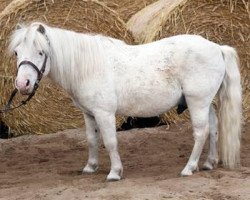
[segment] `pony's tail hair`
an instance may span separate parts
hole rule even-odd
[[[240,152],[241,132],[242,110],[242,90],[240,80],[239,61],[237,53],[234,48],[227,46],[220,46],[221,48],[223,57],[226,65],[225,74],[221,87],[219,91],[219,104],[220,102],[219,111],[219,117],[220,121],[219,132],[219,146],[220,160],[225,168],[233,169],[240,166]]]

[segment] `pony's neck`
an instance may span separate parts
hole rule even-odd
[[[74,93],[75,90],[80,87],[84,81],[86,81],[97,74],[102,73],[105,63],[105,59],[104,52],[102,44],[102,36],[91,36],[86,34],[82,34],[55,28],[50,28],[48,35],[50,41],[51,49],[50,62],[51,60],[51,67],[49,75],[57,84],[61,85],[64,89],[70,93]]]

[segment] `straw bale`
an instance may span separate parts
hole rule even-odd
[[[127,22],[134,14],[151,4],[157,1],[158,0],[101,0],[103,1],[107,4],[106,5],[115,10],[124,21]]]
[[[122,39],[129,43],[133,42],[132,36],[126,29],[125,23],[121,20],[116,12],[109,8],[103,3],[96,0],[81,0],[69,1],[59,0],[55,1],[49,0],[13,0],[0,14],[0,51],[1,55],[0,66],[0,106],[2,107],[6,102],[14,86],[13,84],[15,75],[15,61],[7,54],[7,48],[9,37],[18,22],[22,22],[41,21],[57,27],[65,28],[81,32],[89,32],[100,33],[117,38]],[[39,134],[55,132],[60,130],[79,127],[83,125],[82,113],[74,107],[68,95],[56,86],[50,80],[46,79],[41,83],[36,95],[26,106],[2,116],[5,123],[14,131],[15,135],[34,133]],[[117,123],[121,124],[124,119],[119,117]],[[16,100],[16,102],[22,98],[21,97]]]
[[[136,42],[141,43],[146,43],[152,41],[161,29],[164,23],[170,15],[171,11],[175,10],[176,7],[184,4],[188,0],[174,0],[176,1],[168,0],[160,0],[146,7],[131,17],[127,23],[127,27],[132,33],[134,37]]]
[[[5,8],[12,0],[0,0],[0,12],[2,12]]]

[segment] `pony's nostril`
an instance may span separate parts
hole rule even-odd
[[[26,81],[26,86],[29,86],[30,82],[30,80],[28,78]]]

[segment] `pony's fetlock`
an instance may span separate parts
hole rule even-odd
[[[218,159],[216,158],[207,158],[207,159],[203,166],[203,170],[211,170],[217,167],[218,161]]]

